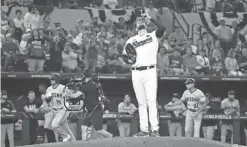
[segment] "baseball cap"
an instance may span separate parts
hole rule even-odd
[[[228,95],[235,95],[235,91],[231,90],[228,92]]]
[[[85,21],[81,18],[78,18],[77,23],[81,22],[82,20],[82,22]]]
[[[218,20],[221,21],[225,21],[227,20],[223,17],[222,17]]]
[[[185,83],[186,84],[195,83],[195,79],[191,78],[188,78]]]
[[[178,98],[182,97],[179,95],[181,94],[176,93],[175,94],[174,92],[173,97]]]

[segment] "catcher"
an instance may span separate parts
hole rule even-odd
[[[165,110],[169,112],[170,114],[171,112],[171,118],[168,122],[169,128],[169,132],[170,136],[182,136],[182,119],[186,111],[186,108],[184,104],[182,103],[178,105],[173,106],[169,106],[170,104],[175,102],[179,100],[181,96],[179,95],[181,94],[175,93],[173,95],[172,102],[171,102],[167,105],[164,106]]]

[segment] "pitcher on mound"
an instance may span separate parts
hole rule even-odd
[[[132,70],[132,82],[138,103],[139,114],[140,122],[140,132],[134,135],[134,137],[149,137],[149,121],[151,125],[151,137],[159,137],[159,124],[157,110],[157,66],[156,68],[157,62],[157,56],[159,45],[158,38],[162,37],[166,29],[164,25],[160,22],[152,18],[147,14],[141,14],[142,17],[137,19],[136,23],[137,35],[134,36],[128,39],[124,48],[123,55],[123,60],[128,64],[132,64],[131,68]],[[147,32],[147,21],[150,21],[157,26],[157,30],[150,33]]]

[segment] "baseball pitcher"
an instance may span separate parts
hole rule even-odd
[[[187,88],[187,89],[183,94],[181,99],[169,105],[170,106],[178,105],[184,102],[187,102],[187,108],[185,124],[185,133],[186,137],[191,137],[192,135],[193,130],[194,132],[194,137],[200,137],[200,129],[203,111],[207,105],[207,102],[203,92],[195,87],[195,80],[191,78],[188,78],[185,83]]]
[[[224,99],[221,103],[221,109],[223,109],[224,113],[226,116],[239,117],[240,115],[240,108],[239,101],[235,99],[235,92],[232,90],[231,89],[228,93],[228,98]],[[232,132],[231,141],[232,144],[233,142],[233,120],[222,120],[221,129],[221,142],[225,143],[226,139],[226,137],[228,130]]]
[[[63,98],[65,86],[59,83],[61,79],[61,78],[60,74],[56,73],[53,73],[51,77],[51,86],[47,88],[46,95],[47,102],[48,101],[50,101],[53,114],[53,118],[51,122],[51,128],[56,132],[63,138],[63,142],[66,142],[70,140],[76,140],[68,125],[67,118],[69,116],[69,112],[66,109],[64,105],[64,98]]]
[[[149,136],[149,123],[150,121],[152,131],[151,136],[156,137],[154,136],[159,136],[159,124],[157,116],[157,106],[156,102],[157,98],[157,67],[156,69],[157,61],[157,55],[159,43],[157,38],[161,38],[165,31],[165,26],[160,22],[152,18],[147,14],[141,14],[141,18],[137,19],[136,23],[137,35],[134,36],[128,39],[124,48],[123,55],[123,60],[128,64],[132,64],[132,81],[133,87],[135,92],[139,107],[140,127],[140,132],[134,135],[134,137],[145,137]],[[150,33],[147,32],[147,26],[146,21],[150,21],[157,26],[158,29]],[[149,111],[146,111],[148,107]]]
[[[184,113],[186,110],[186,108],[184,104],[182,103],[179,105],[177,105],[170,107],[169,104],[171,104],[179,100],[181,96],[179,95],[181,94],[175,93],[173,95],[172,102],[168,103],[168,105],[169,106],[165,106],[165,110],[169,112],[170,114],[171,112],[171,118],[169,122],[168,121],[169,128],[169,132],[170,136],[182,136],[182,119],[184,115]]]

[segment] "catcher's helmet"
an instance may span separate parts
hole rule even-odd
[[[54,73],[52,74],[50,79],[55,80],[56,83],[59,83],[61,80],[61,75],[58,73]]]
[[[83,73],[86,78],[88,78],[92,77],[93,73],[94,72],[90,69],[85,69]]]

